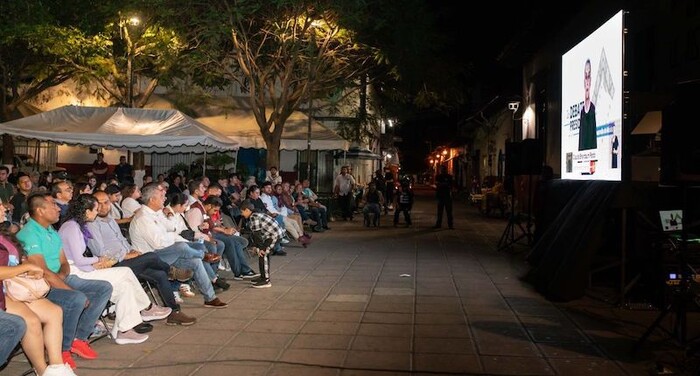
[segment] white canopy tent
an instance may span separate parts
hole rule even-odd
[[[233,139],[212,129],[179,111],[170,109],[151,109],[99,107],[65,106],[56,109],[0,124],[0,134],[9,134],[17,137],[54,142],[60,144],[110,148],[125,148],[136,152],[140,151],[161,153],[168,152],[206,152],[212,149],[237,150],[240,144]]]
[[[280,144],[280,150],[307,150],[309,139],[312,150],[348,150],[348,142],[336,133],[319,122],[311,121],[311,132],[310,139],[308,132],[309,120],[307,116],[301,112],[295,110],[285,122]],[[226,110],[226,114],[196,118],[200,122],[217,131],[224,134],[240,143],[240,147],[247,148],[265,149],[266,145],[256,120],[251,110]]]

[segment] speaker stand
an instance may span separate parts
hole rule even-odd
[[[530,246],[533,241],[533,234],[531,231],[532,223],[532,217],[530,212],[531,208],[531,188],[532,176],[528,174],[528,189],[526,193],[528,198],[528,203],[527,205],[528,211],[525,215],[525,225],[523,222],[523,213],[516,213],[515,206],[515,193],[510,195],[510,204],[511,208],[508,223],[502,234],[497,246],[497,251],[503,251],[508,250],[512,252],[514,251],[514,245],[525,239],[525,245]],[[514,178],[513,191],[515,191],[515,179]],[[516,230],[520,233],[516,237]]]

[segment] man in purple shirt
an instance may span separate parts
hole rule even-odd
[[[122,266],[129,267],[138,278],[155,284],[166,306],[172,309],[172,313],[167,318],[167,325],[191,325],[196,322],[196,318],[185,315],[181,310],[175,299],[169,279],[189,280],[193,275],[192,270],[180,269],[169,265],[160,259],[158,255],[152,252],[148,253],[142,253],[134,249],[122,234],[119,226],[115,220],[109,216],[111,208],[111,202],[107,192],[99,191],[93,194],[98,204],[98,211],[96,219],[86,225],[92,236],[86,243],[94,256],[101,256],[114,257],[118,262],[113,266]]]

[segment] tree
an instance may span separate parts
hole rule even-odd
[[[246,89],[250,106],[267,147],[267,167],[279,165],[279,147],[284,124],[291,113],[316,98],[322,97],[339,88],[357,86],[360,78],[367,72],[375,56],[375,50],[358,42],[354,32],[342,26],[342,22],[367,11],[362,0],[338,2],[331,1],[277,0],[264,1],[218,0],[203,2],[192,0],[182,4],[188,11],[188,23],[186,27],[197,46],[196,52],[189,56],[192,75],[200,85],[226,87],[235,82]]]
[[[42,2],[37,0],[0,2],[0,73],[2,77],[0,85],[3,94],[0,98],[0,121],[7,121],[18,117],[18,107],[26,101],[48,88],[62,83],[75,75],[79,66],[91,66],[94,62],[93,57],[104,53],[107,41],[99,37],[89,37],[75,27],[63,26],[42,6]],[[3,135],[3,162],[11,163],[14,148],[11,136]]]
[[[115,105],[140,108],[144,106],[157,87],[162,84],[171,84],[174,77],[178,75],[178,61],[181,55],[188,48],[173,28],[165,27],[164,20],[172,19],[172,11],[167,0],[103,0],[97,3],[87,0],[47,0],[53,14],[57,15],[66,23],[80,28],[90,35],[100,36],[108,42],[108,47],[103,55],[95,58],[94,64],[79,66],[81,77],[97,82],[101,90],[97,95],[102,95]],[[138,80],[140,84],[134,84]]]

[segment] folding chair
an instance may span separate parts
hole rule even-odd
[[[165,306],[164,301],[160,295],[159,291],[154,286],[154,281],[148,278],[138,277],[139,282],[140,282],[142,287],[148,296],[152,304],[161,306]]]
[[[99,319],[102,324],[106,330],[106,333],[94,336],[92,334],[88,339],[89,343],[93,343],[105,337],[109,337],[111,339],[115,339],[111,333],[111,326],[107,320],[111,318],[113,321],[113,312],[111,312],[114,305],[111,301],[108,301]]]

